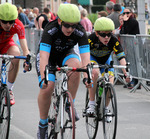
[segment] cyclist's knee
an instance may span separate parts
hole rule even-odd
[[[95,79],[97,79],[99,75],[99,71],[95,69],[93,69],[92,73],[93,79],[97,80]]]

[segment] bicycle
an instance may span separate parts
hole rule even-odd
[[[97,83],[97,85],[95,97],[96,105],[95,112],[96,112],[95,116],[91,117],[89,117],[86,113],[87,107],[88,109],[89,97],[89,92],[87,88],[87,90],[85,104],[85,108],[83,111],[83,117],[85,117],[86,127],[87,132],[89,139],[95,139],[97,134],[99,122],[101,121],[103,124],[103,131],[104,139],[114,139],[116,138],[117,126],[117,116],[118,118],[117,111],[117,100],[115,90],[113,86],[109,81],[109,77],[108,70],[110,68],[119,68],[123,69],[124,67],[128,72],[128,63],[127,66],[117,65],[113,65],[113,61],[110,65],[104,64],[106,65],[100,65],[102,64],[95,65],[93,64],[92,68],[104,68],[105,70],[104,76],[98,78]]]
[[[70,93],[68,90],[67,83],[68,79],[67,74],[68,71],[85,72],[90,73],[89,68],[86,69],[69,67],[68,66],[58,67],[52,67],[46,66],[45,71],[45,80],[47,84],[48,78],[48,71],[58,71],[60,72],[56,72],[56,77],[55,82],[56,80],[55,87],[55,88],[51,98],[51,104],[48,116],[49,128],[49,139],[57,139],[58,135],[58,133],[60,133],[59,135],[61,139],[75,139],[75,119],[74,106],[71,94]]]
[[[2,60],[2,62],[0,74],[1,78],[0,83],[0,139],[8,139],[9,137],[10,126],[11,114],[11,109],[10,100],[9,91],[6,83],[7,79],[7,66],[11,60],[12,59],[22,59],[26,60],[27,63],[30,63],[30,56],[29,54],[26,58],[26,56],[20,56],[4,55],[0,55],[0,57]],[[30,67],[31,69],[31,64]]]

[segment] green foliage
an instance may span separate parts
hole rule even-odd
[[[93,24],[94,24],[97,18],[97,14],[91,13],[93,14],[89,14],[88,17]]]

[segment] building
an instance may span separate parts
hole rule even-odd
[[[64,2],[63,0],[31,0],[33,1],[29,0],[15,0],[15,3],[13,4],[18,5],[24,8],[29,8],[38,7],[41,13],[44,8],[45,7],[46,7],[50,8],[51,12],[56,13],[57,13],[58,8],[60,4]],[[72,3],[78,4],[77,3],[76,1],[78,0],[71,0],[71,4]]]

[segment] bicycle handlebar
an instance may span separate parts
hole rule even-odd
[[[99,64],[96,65],[92,64],[92,68],[105,68],[103,69],[108,70],[110,68],[122,69],[126,69],[127,73],[129,70],[130,63],[129,62],[125,65],[115,65],[114,66],[113,61],[111,61],[110,65],[106,64],[105,65]]]
[[[91,67],[89,64],[85,67],[87,68],[81,68],[69,67],[66,65],[62,67],[58,67],[46,65],[44,73],[45,75],[45,77],[44,81],[46,85],[48,82],[48,73],[49,69],[51,71],[59,71],[64,72],[71,71],[82,72],[86,72],[88,76],[88,83],[90,83],[92,79],[92,74],[91,76],[92,70],[91,72]]]
[[[26,63],[29,64],[29,71],[31,71],[32,66],[30,62],[31,56],[29,53],[27,56],[16,56],[4,54],[5,55],[0,55],[0,58],[4,60],[7,59],[7,60],[12,59],[22,59],[26,60]],[[27,71],[24,70],[23,72],[25,73]]]
[[[47,84],[48,82],[48,73],[49,69],[51,71],[60,71],[64,72],[71,71],[82,72],[86,72],[88,76],[87,81],[89,84],[91,83],[92,79],[92,69],[95,68],[104,68],[106,72],[107,71],[108,71],[109,68],[113,68],[126,69],[127,73],[129,70],[129,65],[131,64],[127,63],[126,66],[120,65],[113,65],[113,60],[110,65],[106,64],[105,65],[99,64],[95,65],[93,64],[89,64],[85,67],[87,68],[81,68],[69,67],[66,65],[62,67],[58,67],[46,65],[44,73],[45,74],[44,83]]]
[[[27,59],[27,56],[17,56],[9,55],[3,54],[5,55],[0,55],[0,58],[5,59]]]

